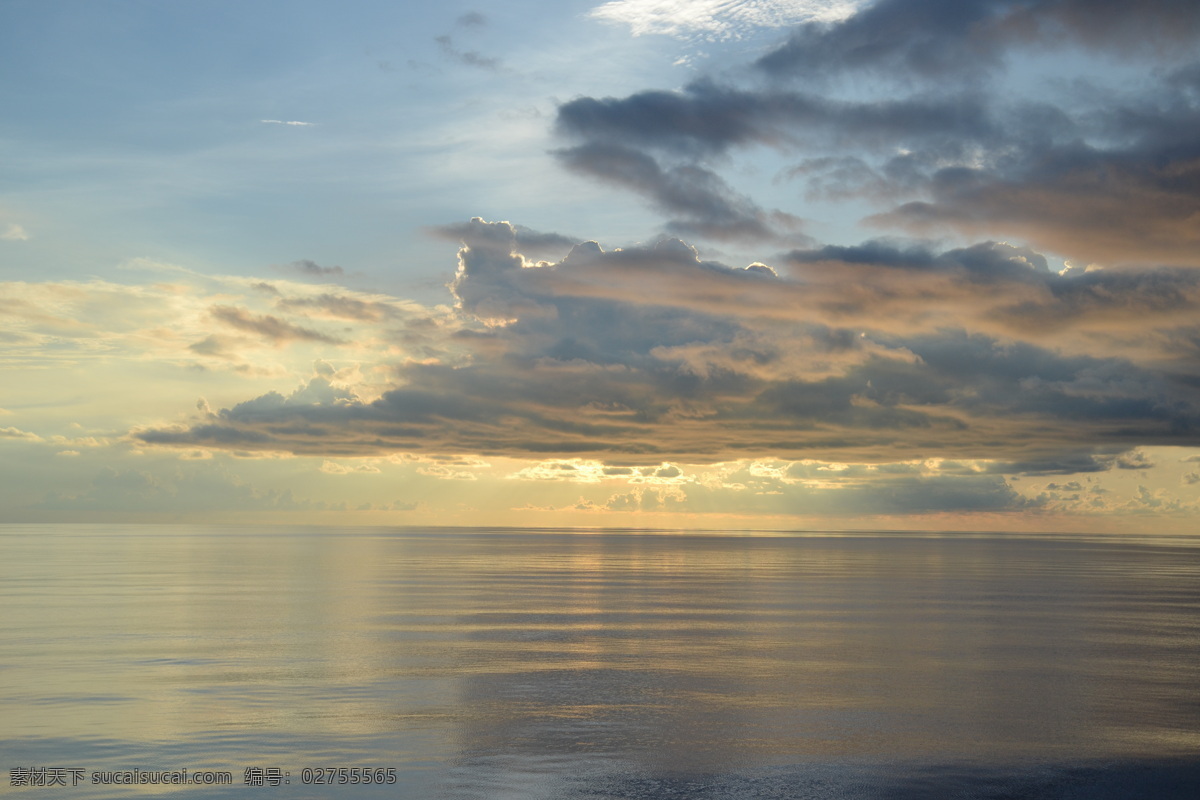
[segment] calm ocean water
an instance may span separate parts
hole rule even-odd
[[[733,535],[674,533],[67,525],[0,525],[0,756],[4,792],[35,798],[173,797],[524,798],[1189,798],[1200,797],[1200,539],[988,534],[851,534]],[[127,787],[92,783],[94,773],[133,771],[229,771],[232,786]],[[339,767],[393,769],[387,784],[312,784]],[[66,788],[12,786],[41,769],[66,778]]]

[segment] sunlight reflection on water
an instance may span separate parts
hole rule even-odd
[[[8,525],[0,528],[1,690],[5,766],[230,770],[239,784],[229,789],[184,787],[195,798],[240,795],[244,768],[255,765],[289,770],[288,796],[330,796],[331,787],[298,786],[303,766],[395,767],[398,785],[341,787],[346,796],[537,797],[787,797],[920,796],[938,782],[983,797],[1024,781],[1026,796],[1052,796],[1171,774],[1193,787],[1200,746],[1200,540],[1108,537],[882,534],[778,536],[532,532]],[[129,796],[110,787],[79,786],[72,797]]]

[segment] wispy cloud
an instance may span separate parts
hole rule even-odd
[[[634,35],[659,34],[674,36],[700,35],[720,39],[737,37],[752,29],[781,27],[807,21],[832,21],[846,18],[861,4],[863,0],[613,0],[591,10],[588,15],[596,19],[628,26]]]
[[[487,26],[488,22],[487,17],[482,13],[475,11],[470,11],[459,16],[456,20],[456,26],[466,28],[475,28]]]
[[[344,274],[344,269],[337,265],[329,267],[322,266],[311,260],[305,259],[293,262],[284,268],[304,276],[317,277],[325,277],[340,276]]]
[[[13,223],[9,223],[0,234],[0,240],[17,241],[25,241],[31,238],[22,226]]]
[[[456,47],[452,37],[448,35],[442,35],[435,38],[436,43],[438,44],[444,55],[464,65],[491,71],[499,70],[504,66],[499,58],[485,56],[474,50],[462,50]]]
[[[298,121],[294,120],[288,121],[272,119],[263,119],[259,121],[268,124],[276,124],[290,126],[304,127],[315,126],[315,122]]]
[[[42,437],[30,432],[24,431],[15,427],[6,427],[0,428],[0,438],[15,439],[19,439],[31,441],[42,441]]]
[[[281,344],[290,341],[316,341],[328,343],[340,343],[340,339],[320,332],[299,326],[271,315],[255,315],[243,308],[219,305],[211,307],[210,312],[212,317],[238,330],[259,335],[277,344]]]

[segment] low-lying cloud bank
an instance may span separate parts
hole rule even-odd
[[[135,432],[144,444],[275,450],[312,455],[366,456],[401,451],[521,457],[586,455],[625,465],[669,460],[709,463],[751,458],[893,461],[934,456],[1004,461],[1020,472],[1057,473],[1106,468],[1096,459],[1142,445],[1200,445],[1200,327],[1200,283],[1194,270],[1178,268],[1052,272],[1034,250],[992,242],[940,252],[879,242],[858,247],[793,250],[776,269],[760,264],[738,269],[702,259],[680,240],[610,251],[582,242],[559,262],[531,262],[518,252],[514,226],[477,219],[454,229],[462,238],[458,271],[450,285],[457,307],[434,332],[425,318],[394,322],[396,340],[421,333],[425,358],[397,358],[388,389],[370,402],[325,374],[288,396],[272,392],[219,411],[188,427],[156,427]],[[278,319],[263,336],[291,329]]]

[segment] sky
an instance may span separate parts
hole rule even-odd
[[[392,2],[89,0],[9,0],[0,7],[0,150],[0,522],[219,522],[790,530],[975,530],[1188,533],[1200,520],[1200,6],[1192,0],[643,0],[412,4]]]

